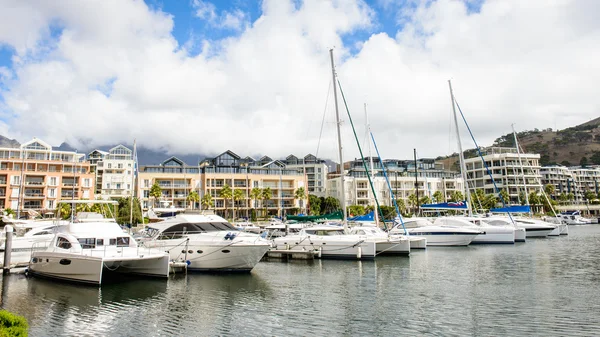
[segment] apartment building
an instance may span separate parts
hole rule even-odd
[[[196,166],[191,166],[174,157],[168,159],[161,164],[141,167],[139,175],[140,192],[144,209],[151,207],[156,203],[155,207],[200,208],[199,203],[190,204],[186,197],[193,191],[197,191],[200,197],[206,194],[211,195],[214,205],[212,209],[221,216],[231,217],[235,209],[235,217],[248,217],[253,207],[261,214],[265,208],[269,215],[275,215],[282,216],[300,208],[302,203],[294,197],[295,190],[300,187],[304,187],[304,176],[300,170],[287,168],[283,162],[265,156],[258,160],[248,157],[242,158],[231,151],[227,151],[215,157],[204,159]],[[226,200],[220,197],[220,190],[226,185],[230,186],[233,190],[242,190],[242,200]],[[269,200],[252,200],[250,191],[255,187],[263,189],[268,188],[273,192]],[[162,197],[155,201],[149,195],[151,187],[156,181],[161,188]]]
[[[84,161],[85,154],[72,151],[65,151],[57,150],[42,140],[34,138],[17,148],[0,148],[0,209],[10,208],[19,211],[32,210],[43,212],[56,209],[58,202],[64,199],[94,199],[93,186],[94,175],[90,169],[90,164]]]
[[[88,160],[95,175],[95,193],[97,199],[113,199],[126,198],[131,196],[134,190],[134,160],[132,150],[122,145],[117,145],[108,151],[94,150],[88,154]]]
[[[541,193],[542,187],[542,179],[539,162],[540,154],[520,154],[520,158],[515,148],[490,147],[482,150],[483,154],[483,159],[490,171],[496,185],[499,190],[507,190],[510,197],[510,203],[517,204],[519,200],[519,193],[526,191],[528,194],[532,192]],[[478,189],[482,189],[485,194],[494,194],[496,193],[493,181],[487,171],[486,167],[483,163],[481,157],[465,159],[468,186],[471,190]]]
[[[142,166],[139,171],[138,181],[139,185],[139,194],[143,208],[146,210],[151,207],[156,208],[172,207],[181,208],[198,208],[197,204],[193,205],[187,200],[189,195],[193,191],[200,192],[200,186],[201,179],[198,166],[191,166],[176,157],[172,157],[159,164],[153,165]],[[161,189],[161,196],[157,199],[150,197],[150,189],[156,182]]]
[[[293,155],[289,155],[286,159],[281,161],[290,169],[301,169],[305,175],[306,185],[306,189],[308,193],[320,197],[324,197],[326,194],[326,183],[328,171],[328,167],[325,161],[311,154],[309,154],[301,158],[297,157]]]
[[[564,193],[573,194],[574,200],[572,201],[585,201],[585,193],[592,192],[596,194],[600,192],[599,188],[600,180],[600,167],[567,167],[559,165],[541,167],[542,182],[544,186],[547,184],[551,184],[555,186],[556,196]]]
[[[408,206],[408,198],[411,194],[415,194],[418,187],[420,197],[428,195],[431,199],[436,192],[440,190],[446,201],[450,199],[455,191],[464,191],[463,180],[457,172],[447,171],[432,159],[421,159],[417,161],[416,172],[414,161],[389,159],[383,161],[385,166],[389,187],[378,158],[366,158],[366,163],[371,175],[372,182],[380,205],[393,206],[392,198],[395,194],[397,200],[402,200]],[[346,205],[373,205],[373,195],[367,174],[361,159],[344,163],[345,171],[345,191]],[[327,182],[327,196],[332,196],[341,201],[341,178],[338,172],[337,174],[331,174]],[[371,171],[371,160],[373,167]]]

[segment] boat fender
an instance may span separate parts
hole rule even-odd
[[[190,260],[186,260],[185,262],[188,267],[191,263],[191,261]]]
[[[231,233],[229,232],[225,235],[224,239],[227,240],[231,237]]]

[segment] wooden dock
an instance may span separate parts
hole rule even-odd
[[[270,259],[279,259],[287,261],[288,260],[314,260],[318,255],[320,251],[314,250],[282,250],[272,249],[267,252],[266,257]]]

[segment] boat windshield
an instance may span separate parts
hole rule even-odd
[[[404,221],[404,226],[407,228],[415,228],[419,227],[432,226],[433,224],[427,220],[422,219],[408,220],[408,219]]]
[[[188,234],[203,233],[219,231],[237,231],[239,230],[227,222],[207,222],[205,223],[183,223],[177,224],[167,228],[163,232],[163,234],[171,234],[175,233],[182,234]]]
[[[327,236],[343,235],[343,229],[326,230],[320,229],[306,229],[305,232],[310,235]]]

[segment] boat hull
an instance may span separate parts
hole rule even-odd
[[[234,243],[227,241],[210,243],[198,241],[190,241],[186,244],[181,244],[182,240],[165,240],[163,241],[149,241],[144,243],[145,246],[160,249],[169,253],[170,258],[174,261],[181,261],[188,262],[188,271],[237,272],[250,272],[262,258],[271,246],[266,240],[260,243]]]
[[[295,250],[302,251],[315,250],[320,252],[317,257],[323,258],[340,259],[373,259],[376,255],[376,243],[363,240],[343,239],[324,239],[318,236],[312,237],[288,237],[276,238],[274,241],[277,250]]]
[[[99,285],[102,283],[103,275],[106,272],[124,274],[167,278],[169,274],[169,260],[168,255],[152,255],[141,257],[102,257],[55,252],[33,252],[29,267],[29,272],[34,275],[75,282]]]
[[[517,242],[526,242],[526,233],[525,229],[521,228],[514,228],[514,241]]]
[[[376,242],[376,251],[377,255],[406,255],[410,254],[411,245],[410,244],[410,240],[404,239],[398,240],[388,240],[385,242]]]
[[[479,235],[473,238],[471,244],[514,244],[515,240],[515,230],[512,228],[500,227],[488,226],[479,228],[486,233]]]
[[[409,230],[410,234],[425,238],[428,246],[465,246],[469,245],[472,241],[479,234],[463,233],[456,234],[444,232],[423,232],[416,230]]]

